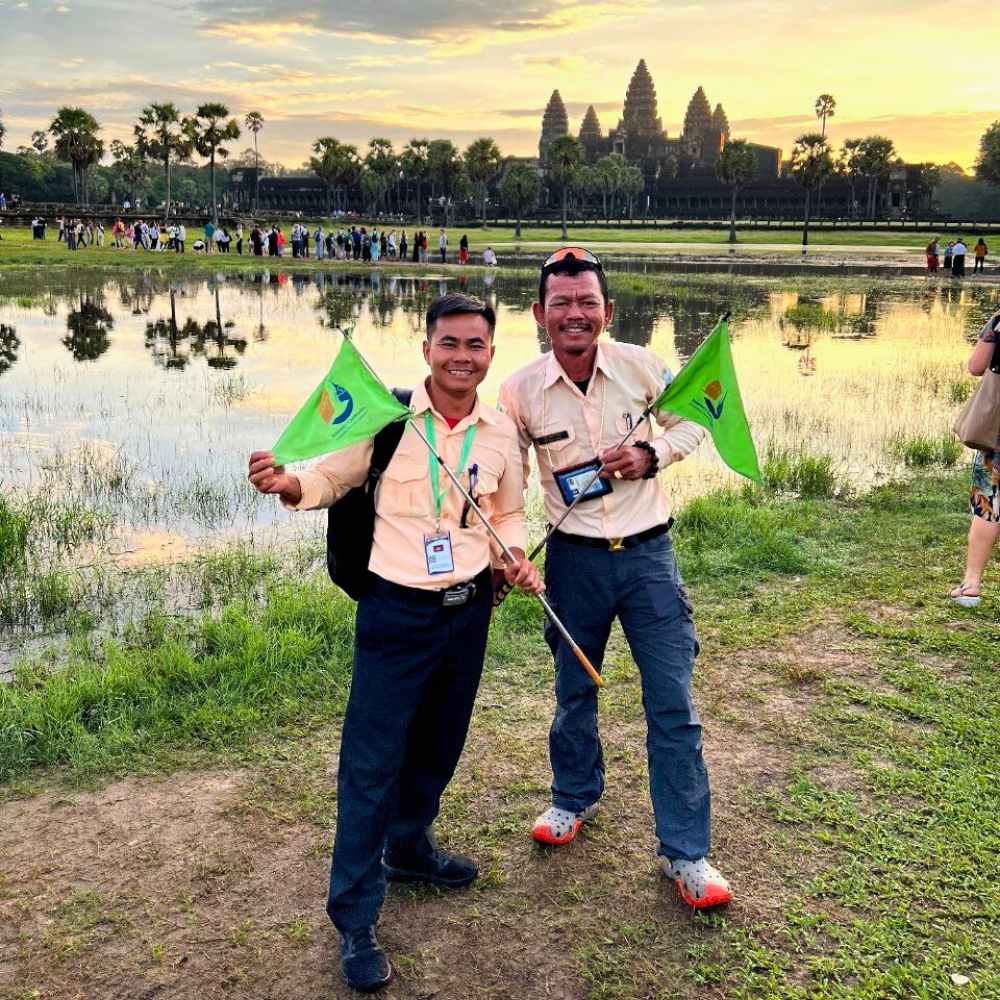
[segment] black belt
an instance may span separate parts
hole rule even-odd
[[[446,589],[432,590],[404,586],[375,575],[374,591],[396,595],[410,601],[434,606],[455,607],[467,604],[479,593],[486,592],[492,594],[492,573],[488,566],[472,580],[452,586]]]
[[[633,535],[613,538],[592,537],[566,533],[559,530],[554,531],[552,537],[571,544],[602,549],[609,551],[619,551],[636,547],[644,542],[668,533],[673,523],[673,518],[669,518],[668,523],[655,526]]]

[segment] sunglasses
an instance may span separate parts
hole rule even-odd
[[[570,258],[579,262],[591,264],[598,269],[602,269],[602,264],[596,255],[583,247],[562,247],[546,259],[543,265],[543,270]]]

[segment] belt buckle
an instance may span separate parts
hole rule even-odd
[[[468,583],[454,586],[443,591],[442,606],[447,607],[452,607],[465,605],[475,594],[476,590],[476,586],[473,581]]]
[[[615,537],[609,539],[609,551],[614,552],[624,551],[625,547],[623,543],[624,539],[623,537]]]

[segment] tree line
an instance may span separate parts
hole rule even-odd
[[[640,168],[614,152],[587,164],[583,145],[571,135],[550,142],[541,172],[522,160],[506,160],[492,137],[477,138],[462,152],[448,139],[411,138],[398,153],[390,139],[376,136],[362,149],[329,135],[314,140],[309,158],[296,173],[314,175],[324,187],[327,212],[360,203],[365,213],[413,214],[421,225],[428,197],[442,207],[446,222],[453,220],[457,206],[471,205],[485,224],[491,189],[517,225],[543,202],[560,206],[564,232],[569,208],[586,210],[607,220],[633,217],[637,197],[676,177],[677,162],[660,163],[657,179],[649,181]],[[153,189],[162,202],[164,219],[170,214],[173,175],[200,157],[207,182],[192,185],[189,173],[184,189],[186,202],[194,190],[218,222],[218,170],[230,160],[230,145],[248,131],[254,143],[234,161],[241,167],[254,167],[254,211],[259,206],[259,183],[262,175],[288,172],[261,159],[258,141],[266,120],[254,110],[238,121],[223,102],[205,102],[187,115],[168,102],[145,105],[134,124],[132,142],[113,140],[106,148],[96,117],[80,107],[60,107],[47,129],[32,133],[30,146],[17,149],[18,156],[36,168],[55,161],[69,166],[73,199],[83,207],[91,203],[95,173],[107,152],[113,160],[101,185],[114,184],[134,202],[139,193]],[[849,184],[851,217],[873,219],[893,170],[903,164],[891,139],[880,135],[846,139],[836,151],[826,135],[827,120],[836,114],[836,99],[825,93],[814,102],[820,129],[797,137],[785,169],[803,187],[805,214],[804,242],[808,241],[808,224],[826,182],[837,177]],[[757,163],[748,141],[727,141],[716,162],[716,177],[731,189],[730,238],[734,240],[737,196],[754,178]],[[992,123],[981,138],[975,177],[1000,187],[1000,121]],[[919,165],[916,183],[931,194],[949,169],[929,163]],[[0,147],[7,131],[0,116]]]

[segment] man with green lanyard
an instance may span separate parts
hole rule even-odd
[[[344,976],[350,986],[369,993],[388,984],[392,970],[376,939],[375,926],[385,894],[385,879],[426,882],[446,889],[466,886],[478,876],[474,861],[439,849],[430,830],[464,745],[482,669],[492,605],[491,541],[486,529],[412,428],[408,426],[379,483],[370,569],[374,575],[373,591],[358,602],[352,683],[342,734],[338,783],[338,810],[327,912],[340,933]],[[516,431],[509,419],[478,400],[477,391],[493,359],[495,315],[490,305],[456,292],[437,299],[428,310],[423,354],[432,374],[413,392],[411,404],[418,426],[471,493],[518,562],[503,569],[508,582],[535,594],[544,589],[538,571],[526,558],[522,466]],[[371,441],[327,455],[306,472],[288,475],[268,451],[251,455],[250,478],[260,492],[278,494],[286,506],[299,510],[328,507],[367,477],[372,455]]]

